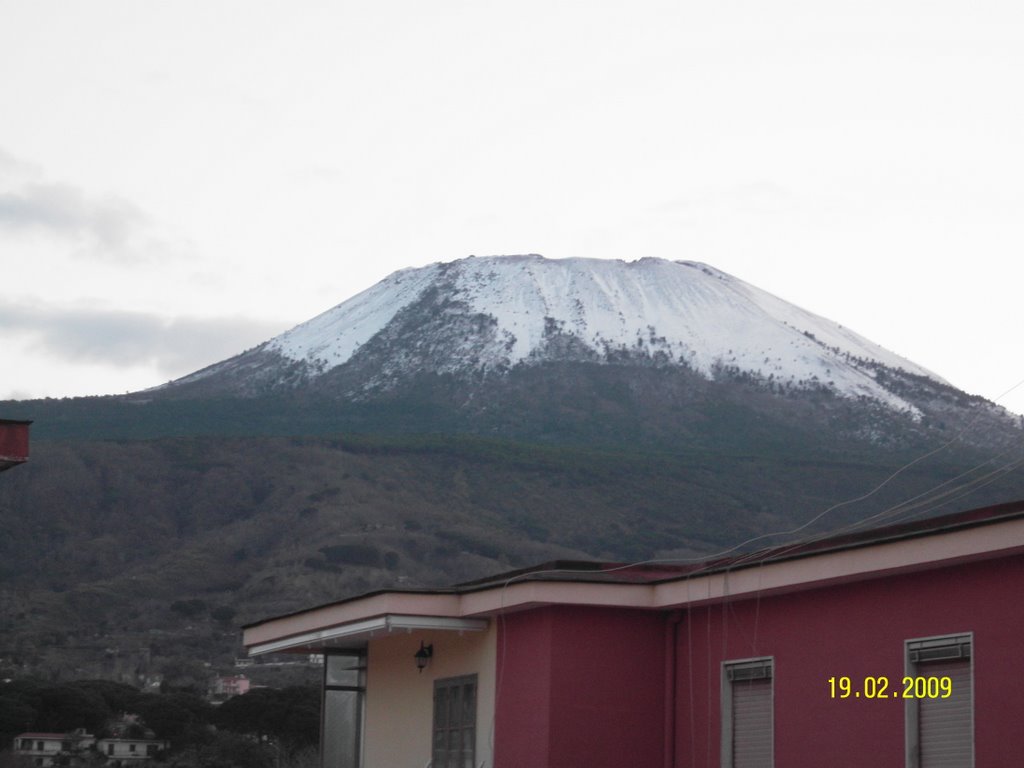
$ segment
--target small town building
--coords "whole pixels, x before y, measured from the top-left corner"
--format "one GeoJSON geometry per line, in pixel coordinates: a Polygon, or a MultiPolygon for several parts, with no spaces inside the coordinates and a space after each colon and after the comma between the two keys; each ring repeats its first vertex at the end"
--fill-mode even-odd
{"type": "Polygon", "coordinates": [[[107,759],[104,765],[113,767],[118,766],[130,766],[157,756],[160,752],[169,749],[169,742],[155,739],[116,737],[100,738],[96,742],[96,751],[107,759]]]}
{"type": "Polygon", "coordinates": [[[95,736],[86,732],[85,729],[78,729],[68,733],[27,732],[16,736],[13,743],[13,754],[29,758],[34,766],[53,766],[60,757],[60,763],[68,763],[74,758],[86,752],[95,742],[95,736]]]}
{"type": "Polygon", "coordinates": [[[401,765],[437,768],[681,768],[691,766],[778,768],[880,766],[986,768],[1021,765],[1024,752],[1017,738],[1023,718],[1024,635],[1024,508],[1023,501],[688,564],[559,562],[444,589],[379,591],[245,626],[243,640],[250,653],[325,653],[322,757],[325,768],[388,768],[401,765]]]}
{"type": "Polygon", "coordinates": [[[32,422],[23,420],[0,419],[0,472],[27,461],[29,457],[29,429],[32,422]]]}

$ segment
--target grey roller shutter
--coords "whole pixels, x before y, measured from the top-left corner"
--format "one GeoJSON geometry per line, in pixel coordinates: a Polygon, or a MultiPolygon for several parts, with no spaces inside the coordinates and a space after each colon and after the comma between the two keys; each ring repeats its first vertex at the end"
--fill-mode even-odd
{"type": "Polygon", "coordinates": [[[733,768],[772,768],[772,679],[738,680],[733,682],[732,699],[733,733],[733,768]]]}
{"type": "Polygon", "coordinates": [[[953,694],[948,698],[923,698],[918,701],[918,712],[920,755],[920,768],[971,768],[973,764],[973,697],[970,662],[968,658],[953,660],[931,661],[918,664],[916,672],[919,676],[951,678],[953,694]]]}

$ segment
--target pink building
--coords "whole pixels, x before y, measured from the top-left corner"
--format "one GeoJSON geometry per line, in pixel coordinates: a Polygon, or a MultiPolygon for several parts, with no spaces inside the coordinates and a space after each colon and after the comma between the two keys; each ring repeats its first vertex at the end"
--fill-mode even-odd
{"type": "Polygon", "coordinates": [[[1020,653],[1024,630],[1024,506],[1023,501],[686,566],[621,566],[593,563],[557,563],[441,590],[378,592],[249,625],[243,637],[250,653],[325,653],[323,765],[332,768],[384,768],[398,765],[470,768],[678,768],[696,766],[856,767],[875,766],[998,768],[1024,764],[1024,749],[1016,738],[1024,717],[1024,653],[1020,653]]]}
{"type": "Polygon", "coordinates": [[[250,690],[250,680],[244,675],[236,675],[234,676],[217,676],[211,683],[209,689],[209,694],[210,698],[213,703],[220,703],[234,696],[246,693],[250,690]]]}

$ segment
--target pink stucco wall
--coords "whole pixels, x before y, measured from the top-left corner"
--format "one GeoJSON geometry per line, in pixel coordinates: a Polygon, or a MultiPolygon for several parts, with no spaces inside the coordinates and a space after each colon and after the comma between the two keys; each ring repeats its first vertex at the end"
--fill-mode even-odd
{"type": "Polygon", "coordinates": [[[664,734],[664,614],[655,611],[563,606],[509,614],[498,621],[498,684],[496,696],[496,768],[519,768],[523,766],[562,768],[608,768],[661,766],[664,734]]]}
{"type": "Polygon", "coordinates": [[[1024,608],[1019,601],[1024,585],[1024,557],[1015,557],[802,592],[781,596],[685,610],[678,631],[676,687],[676,765],[719,765],[721,664],[722,660],[774,656],[775,765],[795,768],[826,765],[832,768],[861,768],[866,765],[903,766],[905,745],[904,701],[900,699],[830,698],[827,678],[846,675],[858,684],[866,677],[887,677],[895,689],[904,675],[904,640],[965,632],[974,632],[975,740],[976,766],[1020,766],[1021,754],[1015,745],[1024,716],[1024,702],[1016,682],[1024,679],[1024,655],[1019,650],[1024,631],[1024,608]]]}
{"type": "Polygon", "coordinates": [[[1017,682],[1024,679],[1024,608],[1020,602],[1024,581],[1024,555],[796,592],[680,610],[674,628],[667,611],[558,606],[511,613],[498,620],[495,768],[620,768],[660,768],[696,765],[720,766],[721,662],[763,656],[774,657],[775,766],[861,768],[866,765],[903,766],[905,751],[905,703],[902,699],[829,698],[828,677],[848,676],[858,684],[866,677],[887,677],[895,690],[904,676],[905,640],[973,632],[976,765],[996,768],[1021,765],[1016,746],[1024,709],[1017,682]]]}

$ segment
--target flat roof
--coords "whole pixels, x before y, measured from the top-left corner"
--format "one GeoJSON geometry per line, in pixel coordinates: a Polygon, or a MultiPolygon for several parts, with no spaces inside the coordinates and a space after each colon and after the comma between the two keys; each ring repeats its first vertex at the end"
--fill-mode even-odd
{"type": "Polygon", "coordinates": [[[874,546],[882,543],[938,534],[1024,517],[1024,499],[945,515],[740,553],[726,557],[712,558],[691,563],[678,563],[668,559],[643,561],[634,563],[580,560],[557,560],[438,588],[390,588],[373,591],[247,624],[242,629],[289,616],[387,593],[418,594],[460,594],[528,581],[577,582],[623,584],[652,584],[687,578],[695,574],[709,574],[818,555],[832,551],[874,546]]]}
{"type": "Polygon", "coordinates": [[[359,639],[415,616],[457,620],[452,627],[467,619],[483,619],[509,611],[546,605],[582,605],[663,610],[755,595],[772,594],[949,565],[1024,552],[1024,504],[1023,500],[946,515],[689,563],[651,562],[629,564],[588,561],[556,561],[438,589],[392,589],[380,590],[244,625],[244,642],[253,654],[275,650],[315,651],[332,638],[359,639]]]}

